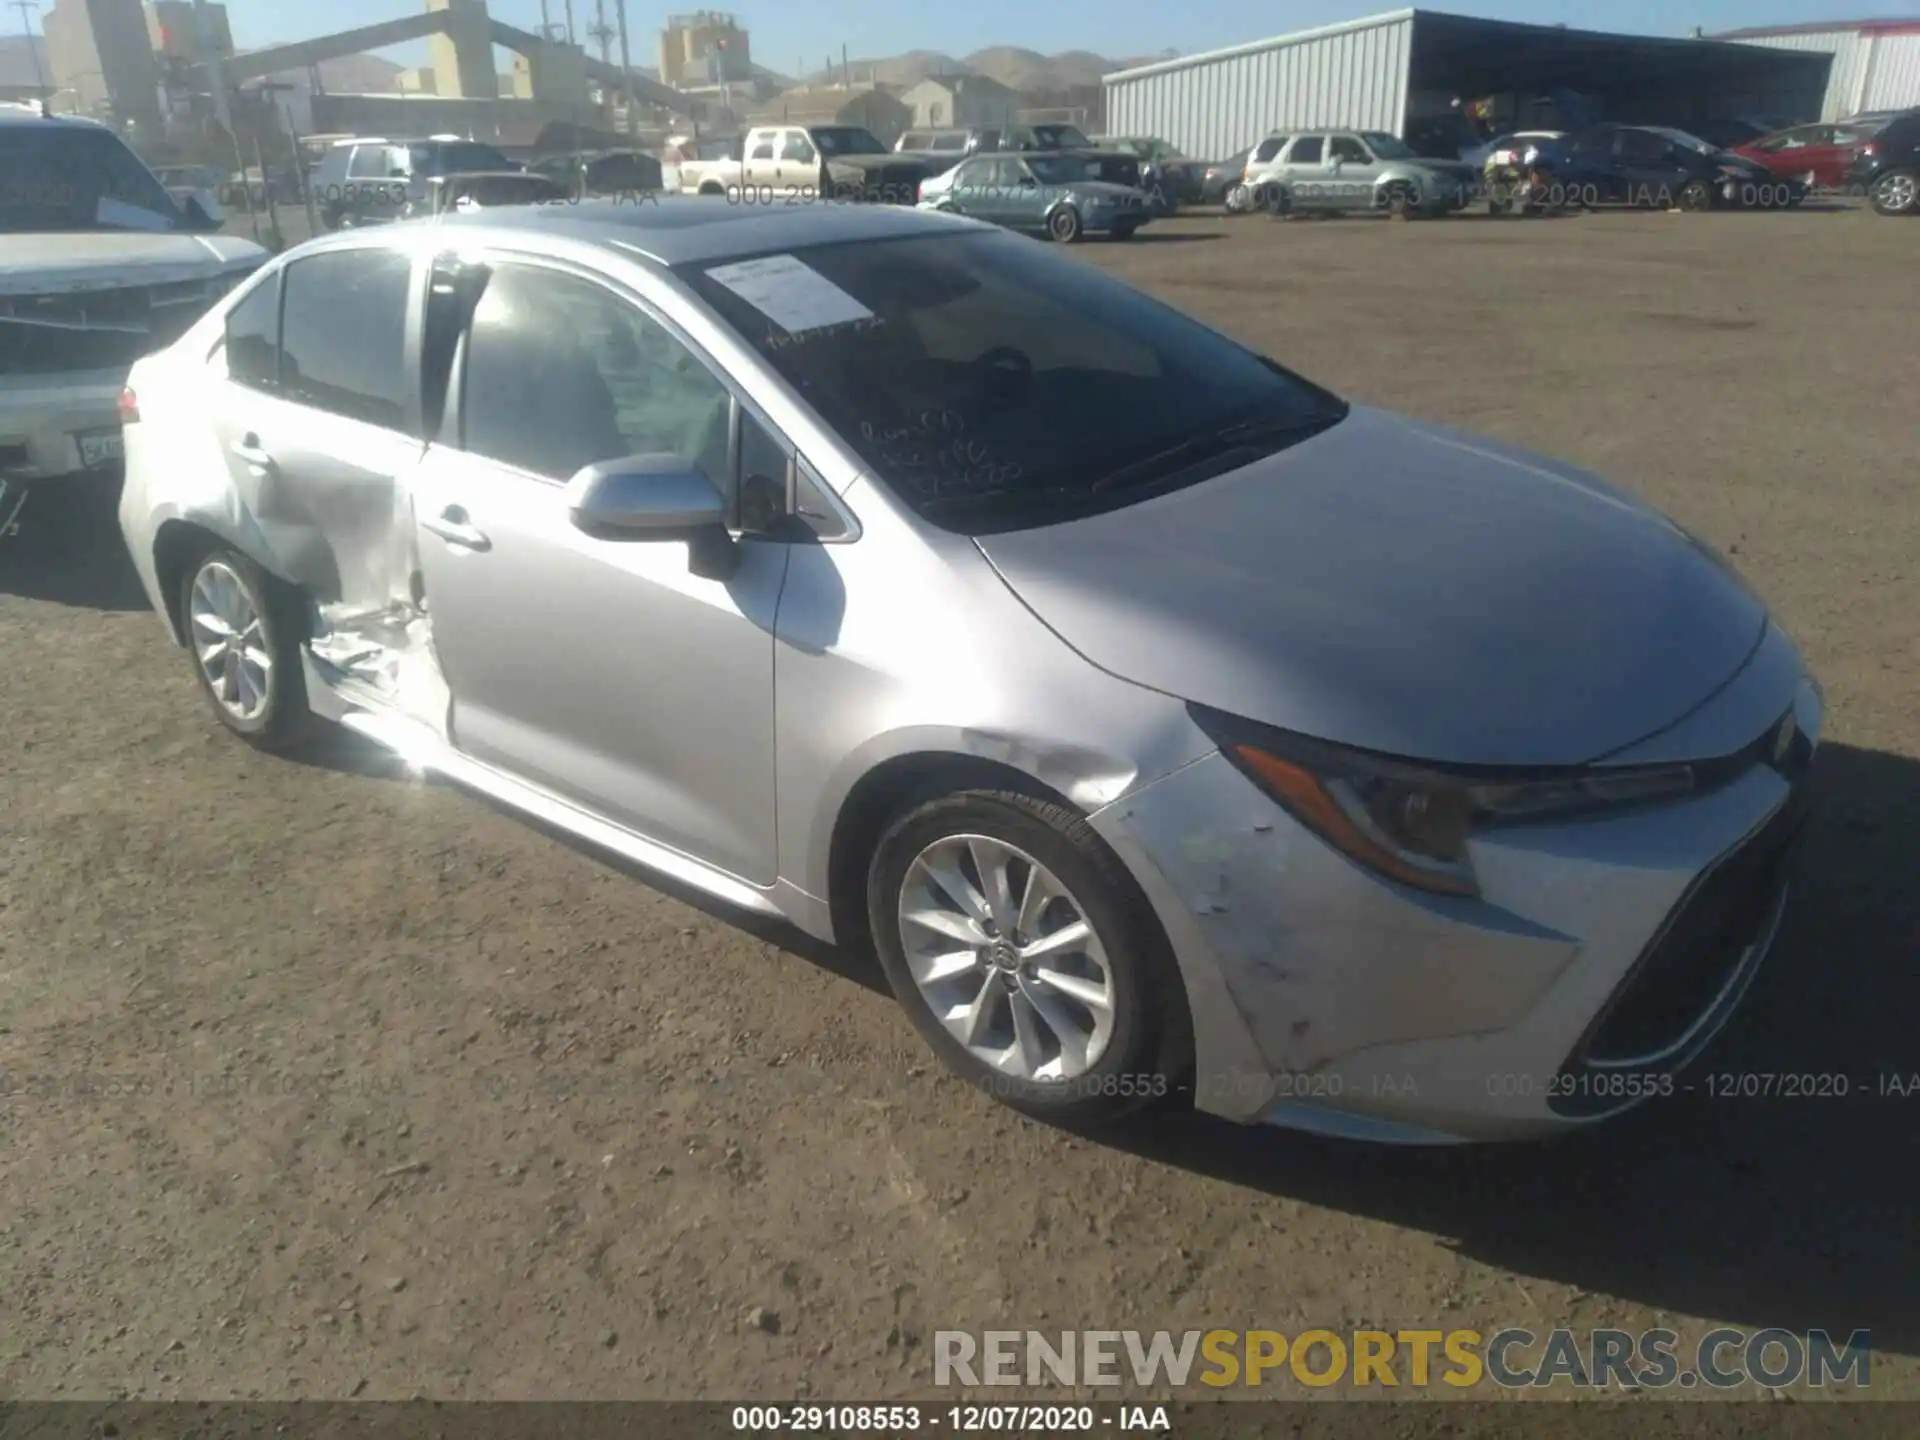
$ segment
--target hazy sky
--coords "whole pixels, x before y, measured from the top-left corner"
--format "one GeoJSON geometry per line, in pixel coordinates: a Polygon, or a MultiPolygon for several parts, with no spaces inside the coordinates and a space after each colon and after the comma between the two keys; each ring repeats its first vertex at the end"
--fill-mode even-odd
{"type": "MultiPolygon", "coordinates": [[[[807,0],[800,4],[747,4],[734,11],[749,31],[754,61],[782,72],[817,68],[844,44],[854,58],[926,48],[959,56],[989,45],[1017,45],[1047,53],[1080,48],[1111,57],[1211,49],[1390,10],[1393,5],[1362,0],[1301,0],[1277,5],[1250,0],[1212,0],[1204,5],[1116,5],[1104,0],[1050,0],[1043,6],[1023,0],[975,0],[960,6],[945,0],[807,0]]],[[[1684,35],[1696,26],[1713,31],[1750,26],[1920,15],[1919,0],[1534,0],[1464,0],[1435,7],[1485,17],[1633,33],[1684,35]]],[[[327,0],[326,5],[299,5],[287,0],[226,0],[237,46],[255,47],[400,16],[419,7],[419,0],[327,0]]],[[[628,0],[628,23],[635,64],[655,64],[658,26],[671,9],[700,9],[700,5],[644,5],[628,0]]],[[[531,29],[540,23],[540,0],[490,0],[494,18],[531,29]]],[[[582,40],[593,19],[595,0],[573,0],[575,27],[582,40]]],[[[420,63],[424,46],[382,52],[403,63],[420,63]]],[[[547,0],[555,23],[564,17],[564,0],[547,0]]],[[[604,0],[611,21],[616,0],[604,0]]]]}

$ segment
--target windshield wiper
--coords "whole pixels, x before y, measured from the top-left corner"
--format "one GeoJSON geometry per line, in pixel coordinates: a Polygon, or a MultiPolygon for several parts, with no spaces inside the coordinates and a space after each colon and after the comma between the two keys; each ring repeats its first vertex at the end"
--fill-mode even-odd
{"type": "Polygon", "coordinates": [[[1157,482],[1179,474],[1192,463],[1223,458],[1244,451],[1260,450],[1267,454],[1280,447],[1269,447],[1266,442],[1277,440],[1296,442],[1331,426],[1341,418],[1344,411],[1323,411],[1307,416],[1268,417],[1237,422],[1209,432],[1203,432],[1106,473],[1088,488],[1095,494],[1132,488],[1138,485],[1157,482]]]}

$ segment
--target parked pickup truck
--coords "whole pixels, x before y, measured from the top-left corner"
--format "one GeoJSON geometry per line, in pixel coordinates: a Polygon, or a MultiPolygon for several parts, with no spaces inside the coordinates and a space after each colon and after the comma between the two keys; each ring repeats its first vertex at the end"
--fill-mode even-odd
{"type": "Polygon", "coordinates": [[[945,167],[927,157],[892,153],[864,127],[843,125],[773,125],[750,128],[744,141],[743,185],[760,199],[774,203],[821,198],[913,205],[918,202],[920,183],[945,167]]]}
{"type": "Polygon", "coordinates": [[[662,171],[677,176],[678,189],[684,194],[721,195],[736,191],[742,180],[743,138],[737,137],[691,140],[669,145],[670,152],[662,171]]]}

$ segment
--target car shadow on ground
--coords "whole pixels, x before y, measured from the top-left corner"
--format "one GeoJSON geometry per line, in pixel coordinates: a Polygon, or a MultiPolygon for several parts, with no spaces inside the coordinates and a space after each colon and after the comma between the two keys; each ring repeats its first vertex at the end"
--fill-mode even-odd
{"type": "Polygon", "coordinates": [[[116,611],[144,611],[150,605],[122,539],[117,518],[119,482],[91,477],[75,477],[32,487],[17,517],[17,533],[0,537],[0,592],[72,607],[116,611]]]}
{"type": "Polygon", "coordinates": [[[1219,231],[1179,232],[1157,231],[1149,227],[1138,230],[1124,241],[1117,240],[1112,237],[1104,237],[1104,243],[1117,243],[1137,246],[1172,244],[1218,240],[1224,237],[1219,231]]]}
{"type": "Polygon", "coordinates": [[[1683,1092],[1602,1126],[1545,1144],[1427,1150],[1381,1148],[1243,1128],[1186,1113],[1153,1114],[1106,1143],[1228,1182],[1430,1232],[1476,1262],[1586,1291],[1754,1328],[1869,1330],[1879,1351],[1920,1354],[1920,1310],[1912,1278],[1920,1272],[1920,1234],[1911,1200],[1920,1147],[1920,1055],[1911,1017],[1920,1012],[1920,761],[1833,744],[1819,758],[1821,804],[1779,944],[1729,1028],[1679,1083],[1683,1092]],[[1745,1098],[1708,1098],[1708,1080],[1758,1092],[1745,1098]]]}

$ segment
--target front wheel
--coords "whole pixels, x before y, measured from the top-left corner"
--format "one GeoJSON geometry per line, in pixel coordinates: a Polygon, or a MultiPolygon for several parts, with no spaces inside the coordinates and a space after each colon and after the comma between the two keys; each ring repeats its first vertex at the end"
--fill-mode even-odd
{"type": "Polygon", "coordinates": [[[1920,178],[1912,171],[1901,170],[1891,172],[1881,177],[1874,185],[1870,193],[1870,202],[1876,213],[1886,216],[1908,216],[1920,211],[1920,178]]]}
{"type": "Polygon", "coordinates": [[[1703,211],[1711,208],[1713,201],[1713,189],[1705,180],[1692,180],[1682,188],[1678,196],[1678,207],[1685,211],[1703,211]]]}
{"type": "Polygon", "coordinates": [[[286,604],[270,578],[255,562],[235,550],[215,549],[188,570],[181,586],[180,615],[199,681],[222,725],[264,749],[286,749],[304,739],[311,721],[300,662],[299,646],[286,604]]]}
{"type": "Polygon", "coordinates": [[[1411,187],[1404,184],[1397,184],[1390,187],[1386,195],[1386,209],[1391,218],[1404,221],[1412,218],[1418,211],[1417,198],[1411,187]]]}
{"type": "Polygon", "coordinates": [[[935,799],[907,813],[887,831],[876,850],[868,877],[868,921],[891,988],[928,1044],[961,1077],[1018,1110],[1064,1125],[1110,1121],[1181,1089],[1192,1059],[1191,1023],[1177,967],[1146,901],[1119,860],[1076,811],[1019,792],[975,790],[935,799]]]}
{"type": "Polygon", "coordinates": [[[1061,243],[1071,243],[1079,239],[1082,233],[1082,222],[1079,213],[1072,206],[1062,206],[1048,218],[1048,234],[1055,241],[1061,243]]]}

